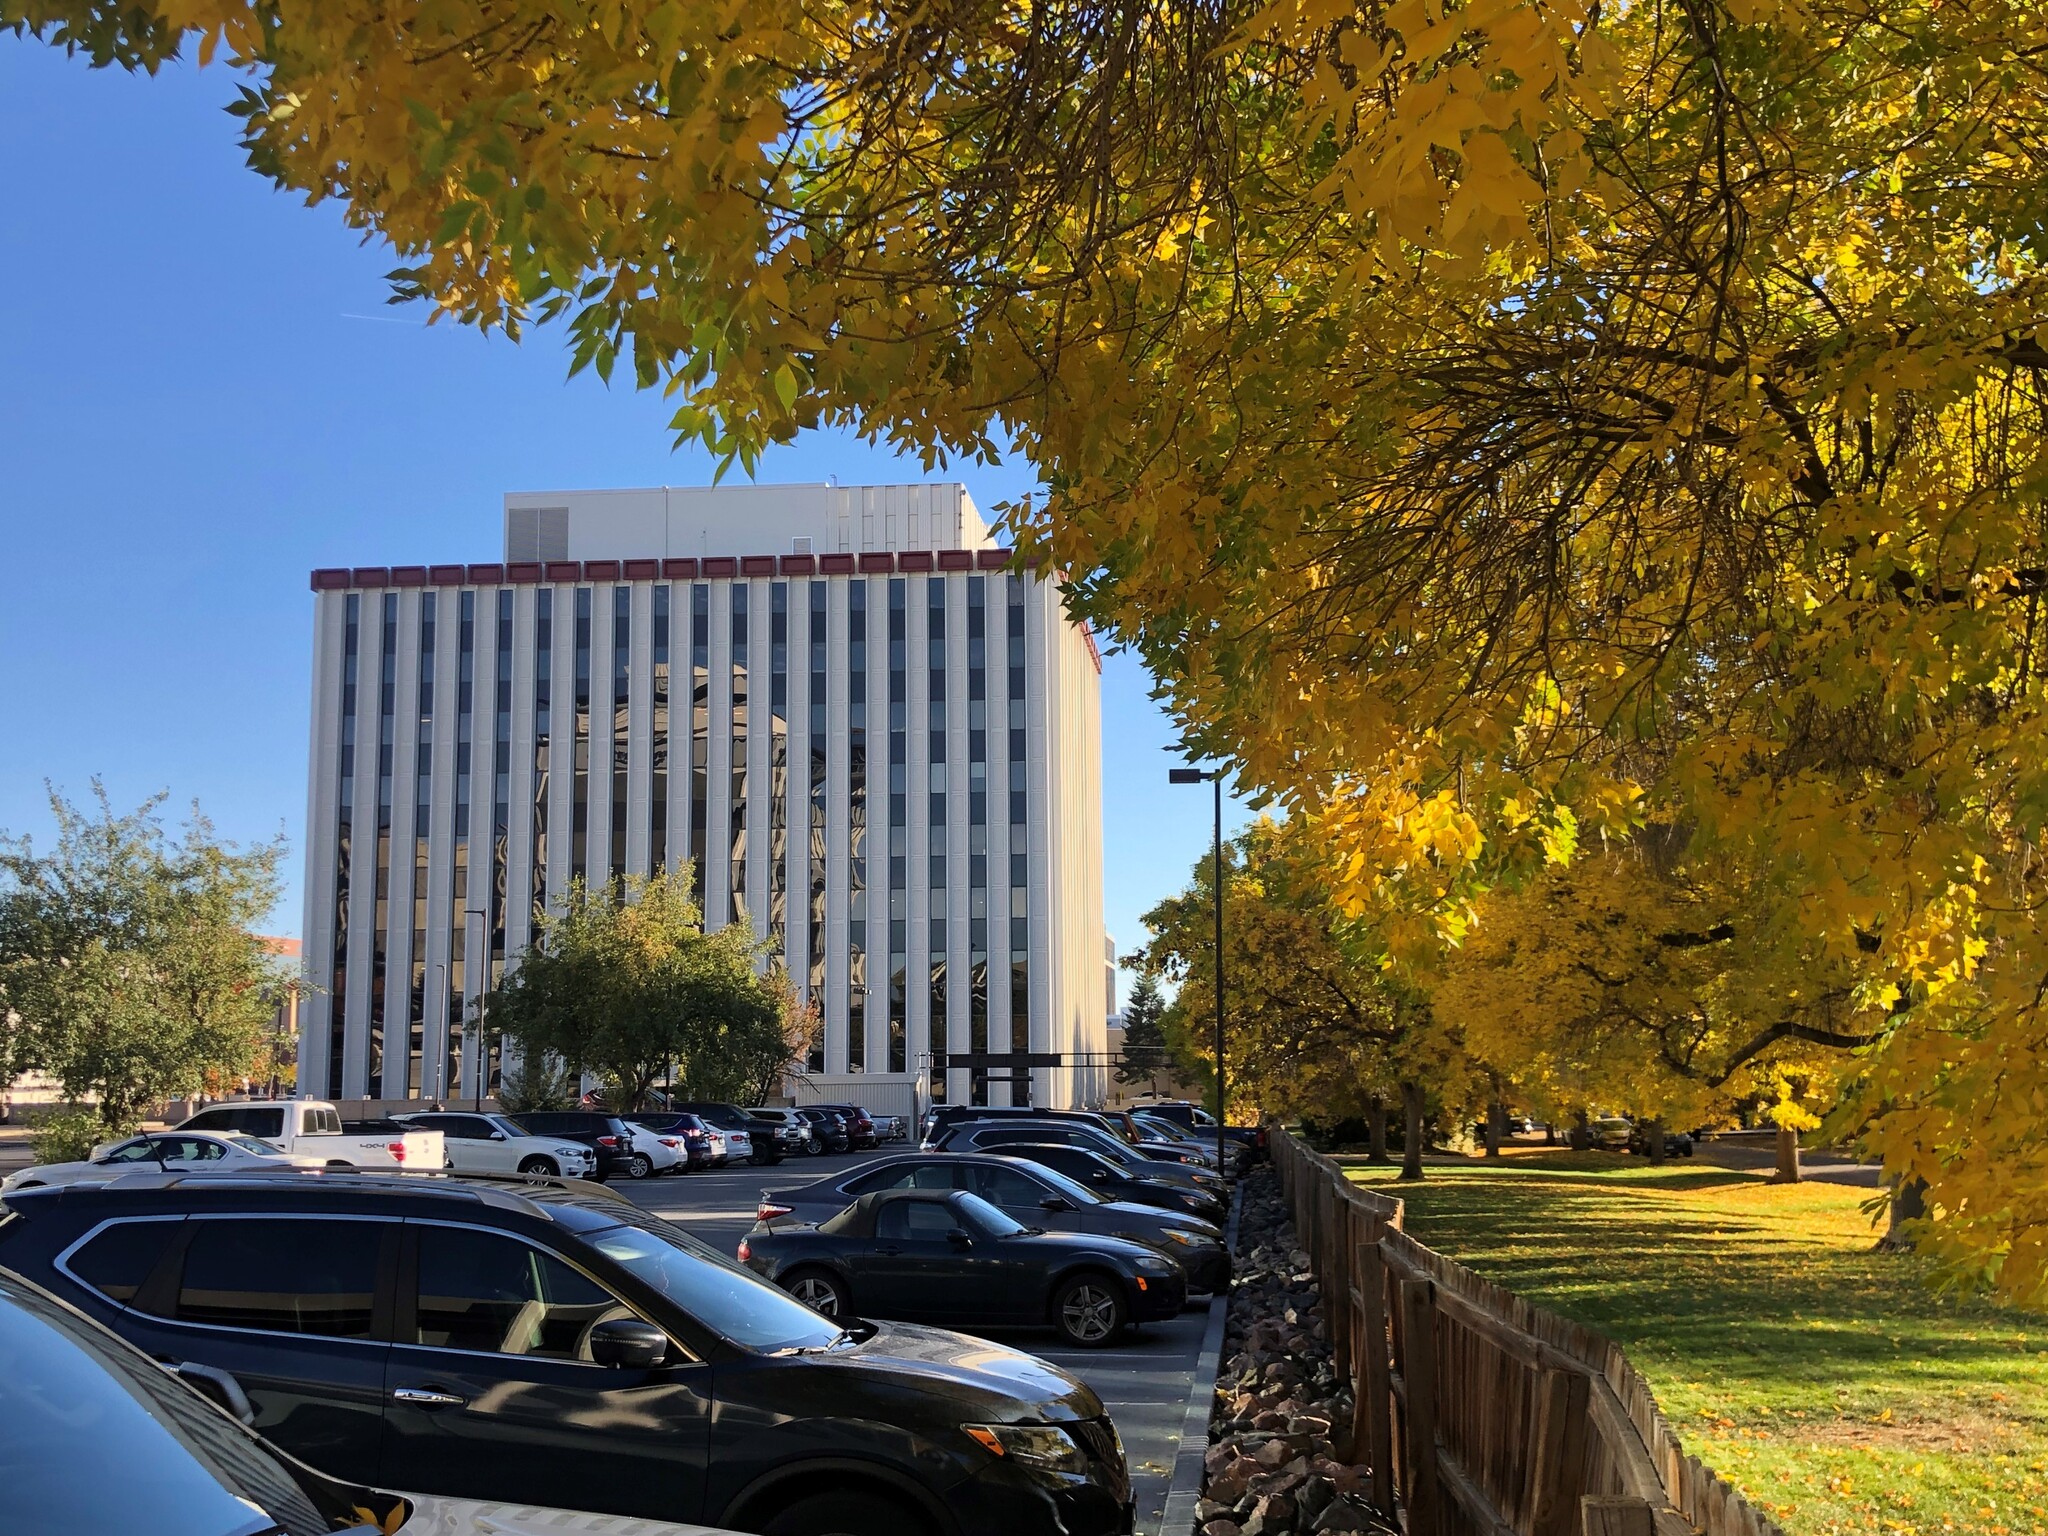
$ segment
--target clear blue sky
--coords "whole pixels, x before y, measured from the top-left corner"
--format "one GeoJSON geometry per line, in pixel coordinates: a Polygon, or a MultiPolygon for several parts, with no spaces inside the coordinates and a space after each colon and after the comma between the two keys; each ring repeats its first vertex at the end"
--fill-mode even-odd
{"type": "MultiPolygon", "coordinates": [[[[389,249],[362,245],[331,206],[309,209],[248,171],[235,144],[228,73],[174,66],[153,80],[91,69],[42,44],[0,35],[0,640],[0,830],[46,833],[45,779],[79,798],[97,773],[121,807],[165,789],[179,808],[196,797],[228,837],[288,836],[295,853],[274,930],[298,933],[311,611],[306,573],[315,566],[489,560],[501,549],[501,493],[514,489],[708,483],[704,456],[670,450],[660,399],[567,374],[558,334],[533,333],[523,345],[421,320],[385,303],[389,249]]],[[[1180,883],[1209,843],[1207,796],[1164,784],[1175,732],[1133,658],[1111,655],[1103,679],[1107,925],[1126,949],[1141,936],[1139,913],[1180,883]]],[[[877,482],[922,478],[920,468],[836,435],[815,434],[772,457],[760,479],[877,482]]],[[[951,471],[985,508],[1033,483],[1024,469],[951,471]]]]}

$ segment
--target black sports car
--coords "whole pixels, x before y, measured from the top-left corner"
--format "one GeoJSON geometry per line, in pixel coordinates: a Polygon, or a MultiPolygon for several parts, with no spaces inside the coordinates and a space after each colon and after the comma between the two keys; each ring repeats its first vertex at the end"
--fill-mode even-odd
{"type": "Polygon", "coordinates": [[[972,1193],[909,1189],[866,1194],[821,1225],[772,1229],[760,1224],[738,1246],[740,1261],[831,1318],[864,1315],[966,1326],[1052,1326],[1071,1344],[1092,1348],[1113,1343],[1130,1323],[1172,1318],[1185,1305],[1186,1275],[1178,1264],[1150,1246],[1113,1237],[1046,1231],[1023,1225],[972,1193]]]}
{"type": "Polygon", "coordinates": [[[1007,1156],[908,1152],[872,1160],[807,1183],[763,1190],[756,1218],[770,1228],[826,1221],[862,1195],[890,1189],[968,1190],[1022,1223],[1059,1231],[1115,1236],[1157,1247],[1183,1267],[1192,1292],[1213,1293],[1229,1285],[1232,1259],[1217,1227],[1177,1207],[1125,1201],[1038,1163],[1007,1156]]]}

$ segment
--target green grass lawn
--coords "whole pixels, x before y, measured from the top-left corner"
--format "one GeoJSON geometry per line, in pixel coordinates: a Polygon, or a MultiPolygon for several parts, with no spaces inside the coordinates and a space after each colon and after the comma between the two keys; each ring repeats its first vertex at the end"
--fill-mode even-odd
{"type": "MultiPolygon", "coordinates": [[[[1872,1191],[1827,1184],[1772,1186],[1759,1175],[1679,1160],[1662,1168],[1605,1153],[1540,1152],[1486,1162],[1430,1164],[1426,1182],[1388,1190],[1406,1198],[1409,1233],[1500,1284],[1616,1338],[1650,1381],[1682,1441],[1797,1536],[1866,1536],[1930,1532],[2025,1536],[2048,1533],[2048,1318],[1929,1290],[1918,1260],[1871,1252],[1876,1233],[1859,1207],[1872,1191]]],[[[1391,1184],[1393,1171],[1347,1161],[1356,1180],[1391,1184]]]]}

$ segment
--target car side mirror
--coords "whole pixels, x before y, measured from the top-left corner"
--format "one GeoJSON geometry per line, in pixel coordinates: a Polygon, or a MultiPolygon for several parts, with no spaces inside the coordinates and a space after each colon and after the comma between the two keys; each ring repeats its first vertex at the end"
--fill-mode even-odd
{"type": "Polygon", "coordinates": [[[947,1234],[949,1243],[957,1249],[963,1250],[970,1249],[973,1245],[973,1240],[970,1234],[962,1229],[955,1228],[947,1234]]]}
{"type": "Polygon", "coordinates": [[[668,1353],[668,1338],[659,1328],[638,1318],[610,1318],[595,1325],[590,1334],[591,1357],[596,1364],[625,1369],[650,1369],[660,1365],[668,1353]]]}
{"type": "Polygon", "coordinates": [[[1053,1195],[1045,1198],[1041,1203],[1041,1209],[1051,1212],[1064,1212],[1073,1210],[1072,1203],[1060,1195],[1053,1195]]]}

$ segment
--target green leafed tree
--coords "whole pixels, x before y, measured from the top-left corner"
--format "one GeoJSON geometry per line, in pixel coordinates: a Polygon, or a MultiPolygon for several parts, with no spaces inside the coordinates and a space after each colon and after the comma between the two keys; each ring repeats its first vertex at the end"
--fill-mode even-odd
{"type": "Polygon", "coordinates": [[[165,797],[155,796],[133,812],[115,813],[102,785],[93,782],[94,806],[82,809],[51,790],[55,843],[45,854],[27,837],[0,837],[0,1073],[49,1073],[73,1100],[91,1100],[108,1133],[126,1131],[155,1102],[194,1093],[209,1074],[238,1075],[260,1056],[280,976],[256,933],[278,898],[283,839],[244,848],[222,840],[196,805],[177,839],[168,835],[156,813],[165,797]]]}
{"type": "Polygon", "coordinates": [[[561,911],[545,916],[536,942],[487,1005],[492,1027],[503,1029],[526,1060],[558,1060],[574,1074],[591,1073],[616,1086],[626,1111],[641,1108],[654,1085],[672,1073],[686,1096],[730,1100],[750,1095],[762,1078],[788,1059],[784,1010],[771,981],[757,973],[759,947],[744,923],[706,934],[686,869],[612,886],[572,885],[561,911]]]}

